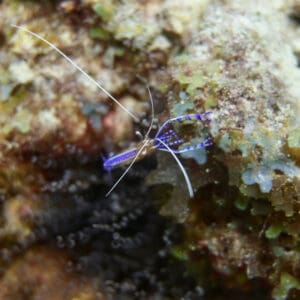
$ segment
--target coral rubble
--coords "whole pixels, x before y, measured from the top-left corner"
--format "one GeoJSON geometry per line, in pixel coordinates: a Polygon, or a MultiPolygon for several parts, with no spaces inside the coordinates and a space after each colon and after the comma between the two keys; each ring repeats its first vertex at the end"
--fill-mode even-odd
{"type": "MultiPolygon", "coordinates": [[[[185,0],[116,1],[102,0],[31,1],[3,0],[0,5],[0,221],[1,299],[153,299],[238,299],[242,294],[245,299],[295,300],[300,294],[300,254],[299,250],[300,208],[300,134],[299,5],[298,1],[185,0]],[[101,167],[100,153],[118,152],[131,147],[138,141],[133,132],[146,132],[151,122],[147,86],[151,88],[154,100],[156,125],[171,117],[192,113],[212,112],[212,122],[207,126],[186,122],[176,124],[174,128],[190,137],[190,143],[197,143],[209,133],[215,143],[210,147],[181,154],[181,161],[189,174],[196,194],[195,199],[189,199],[180,170],[167,152],[144,160],[136,164],[109,198],[104,198],[111,180],[101,167]],[[138,123],[101,92],[56,52],[44,43],[25,32],[11,27],[11,23],[24,25],[53,43],[90,74],[139,118],[138,123]]],[[[122,174],[116,170],[114,176],[122,174]]]]}

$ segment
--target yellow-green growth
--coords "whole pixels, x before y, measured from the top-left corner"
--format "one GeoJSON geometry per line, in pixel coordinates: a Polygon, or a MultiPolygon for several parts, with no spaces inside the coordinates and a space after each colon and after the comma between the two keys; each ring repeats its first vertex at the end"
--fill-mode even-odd
{"type": "Polygon", "coordinates": [[[282,273],[281,276],[279,285],[274,288],[272,295],[275,300],[286,300],[288,296],[290,290],[294,288],[296,289],[300,289],[300,283],[298,279],[287,273],[282,273]]]}

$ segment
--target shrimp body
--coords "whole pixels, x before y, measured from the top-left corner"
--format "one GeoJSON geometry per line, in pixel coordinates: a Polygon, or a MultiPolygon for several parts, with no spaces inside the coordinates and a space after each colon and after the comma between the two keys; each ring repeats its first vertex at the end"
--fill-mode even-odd
{"type": "MultiPolygon", "coordinates": [[[[190,114],[173,118],[168,120],[162,125],[153,139],[148,138],[153,125],[154,115],[154,109],[152,95],[148,86],[149,97],[150,95],[152,118],[151,123],[143,141],[134,148],[105,159],[103,165],[104,169],[109,171],[117,166],[125,164],[129,164],[129,166],[105,196],[108,196],[124,177],[135,162],[147,155],[153,153],[156,149],[169,152],[176,161],[184,176],[189,192],[191,199],[194,196],[192,186],[184,167],[174,153],[181,153],[205,147],[212,144],[211,137],[204,137],[201,142],[195,145],[186,145],[189,140],[185,137],[180,137],[170,126],[174,123],[180,123],[186,121],[200,121],[204,123],[211,121],[207,116],[212,112],[208,112],[201,114],[190,114]]],[[[92,83],[100,89],[111,100],[121,107],[125,111],[134,119],[138,122],[138,118],[129,110],[125,107],[115,98],[100,84],[63,52],[53,44],[38,34],[31,31],[22,26],[11,24],[11,26],[19,30],[22,30],[45,43],[59,54],[92,83]]]]}
{"type": "MultiPolygon", "coordinates": [[[[107,171],[117,166],[130,163],[129,165],[122,175],[108,192],[105,196],[108,196],[125,176],[134,163],[149,154],[153,153],[156,149],[169,152],[173,157],[175,159],[183,174],[189,191],[190,198],[194,197],[193,189],[187,173],[186,172],[183,166],[175,154],[202,148],[212,145],[212,139],[208,136],[204,137],[202,141],[195,145],[186,145],[187,139],[178,135],[172,127],[172,123],[181,123],[185,121],[193,121],[205,123],[209,123],[211,121],[208,117],[212,112],[207,112],[202,114],[192,114],[181,116],[167,120],[160,128],[153,139],[148,138],[152,126],[152,122],[144,140],[138,144],[136,148],[129,150],[113,156],[104,162],[104,167],[107,171]]],[[[153,102],[150,96],[152,107],[152,115],[153,113],[153,102]]]]}
{"type": "Polygon", "coordinates": [[[171,127],[173,123],[187,121],[193,121],[211,122],[207,117],[211,112],[207,112],[203,114],[192,114],[181,116],[167,120],[160,128],[153,139],[147,138],[141,142],[134,148],[112,156],[105,160],[103,166],[105,170],[110,170],[118,166],[130,164],[134,159],[139,160],[143,159],[144,157],[153,153],[157,149],[161,151],[171,151],[174,153],[181,153],[198,149],[206,147],[212,144],[210,137],[206,137],[201,143],[194,145],[183,145],[186,143],[186,139],[179,136],[171,127]],[[182,149],[178,147],[183,146],[182,149]]]}
{"type": "Polygon", "coordinates": [[[110,157],[104,160],[103,166],[106,171],[110,171],[115,168],[119,166],[126,165],[130,164],[135,157],[136,157],[138,152],[142,149],[137,159],[137,160],[141,160],[142,159],[146,156],[152,154],[155,150],[156,148],[154,144],[154,140],[150,139],[147,139],[143,141],[139,143],[138,143],[136,147],[116,155],[110,157]]]}
{"type": "Polygon", "coordinates": [[[137,152],[137,149],[135,148],[127,151],[125,151],[121,153],[108,158],[109,159],[105,159],[103,163],[103,166],[106,171],[109,171],[123,163],[127,163],[136,156],[137,152]]]}

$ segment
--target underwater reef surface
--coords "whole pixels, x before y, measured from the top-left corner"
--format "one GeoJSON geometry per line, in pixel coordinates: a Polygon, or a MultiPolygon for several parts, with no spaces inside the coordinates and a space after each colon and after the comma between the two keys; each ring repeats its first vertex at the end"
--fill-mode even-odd
{"type": "Polygon", "coordinates": [[[284,300],[300,298],[300,89],[299,85],[300,31],[300,1],[183,0],[116,1],[108,0],[30,1],[4,0],[0,4],[0,272],[0,299],[207,299],[264,299],[284,300]],[[172,117],[210,111],[212,120],[208,127],[191,121],[174,124],[174,130],[189,136],[188,144],[198,144],[206,133],[213,138],[213,146],[183,153],[179,157],[190,177],[196,196],[190,200],[180,169],[169,153],[157,153],[137,162],[109,197],[104,196],[125,168],[115,169],[111,175],[104,171],[100,155],[120,152],[135,146],[139,141],[134,132],[146,133],[151,123],[151,111],[147,86],[149,86],[154,100],[155,119],[152,137],[161,123],[172,117]],[[56,52],[41,41],[22,30],[17,30],[9,24],[24,25],[57,46],[139,118],[135,121],[56,52]]]}

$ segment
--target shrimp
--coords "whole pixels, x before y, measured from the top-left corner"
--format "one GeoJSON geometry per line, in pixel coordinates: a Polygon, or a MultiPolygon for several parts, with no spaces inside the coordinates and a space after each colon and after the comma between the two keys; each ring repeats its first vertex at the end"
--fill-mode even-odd
{"type": "Polygon", "coordinates": [[[205,122],[209,122],[212,120],[207,117],[212,113],[210,112],[206,112],[202,114],[190,114],[169,119],[161,126],[153,139],[148,138],[153,126],[154,115],[153,100],[149,87],[148,89],[150,99],[152,116],[151,123],[143,141],[138,144],[135,148],[131,149],[110,157],[104,161],[103,166],[105,170],[109,171],[117,166],[130,163],[127,168],[111,188],[106,194],[107,198],[126,175],[137,160],[141,159],[147,155],[151,154],[157,150],[166,151],[172,155],[184,176],[188,190],[190,198],[194,197],[192,185],[187,173],[182,164],[176,155],[177,154],[202,148],[212,145],[212,140],[209,136],[199,143],[195,145],[184,145],[186,141],[184,138],[180,138],[176,132],[172,129],[168,129],[168,126],[173,123],[193,120],[205,122]],[[184,146],[181,148],[178,146],[184,146]]]}
{"type": "MultiPolygon", "coordinates": [[[[206,117],[212,112],[208,112],[201,114],[190,114],[170,119],[165,122],[160,128],[153,139],[148,138],[153,126],[154,114],[153,99],[149,87],[148,89],[151,105],[151,115],[152,113],[151,123],[145,136],[143,141],[134,148],[105,159],[103,165],[104,169],[108,171],[120,165],[130,163],[125,171],[106,194],[107,197],[116,187],[125,176],[136,161],[158,150],[169,152],[175,160],[183,174],[189,191],[190,198],[194,197],[192,185],[187,173],[176,154],[194,150],[209,146],[212,144],[211,137],[206,137],[200,144],[185,146],[186,142],[184,138],[180,138],[176,132],[172,129],[167,128],[172,124],[178,122],[189,121],[193,120],[205,122],[210,122],[210,119],[206,117]]],[[[139,121],[138,117],[134,115],[131,111],[124,106],[99,83],[62,51],[53,44],[38,34],[31,31],[23,26],[13,24],[9,24],[13,27],[19,30],[22,30],[45,43],[59,54],[92,83],[98,87],[105,95],[119,106],[136,121],[139,121]]]]}

